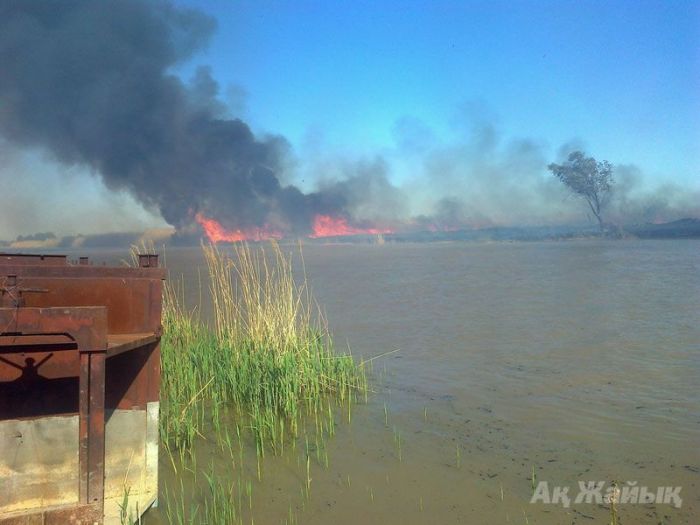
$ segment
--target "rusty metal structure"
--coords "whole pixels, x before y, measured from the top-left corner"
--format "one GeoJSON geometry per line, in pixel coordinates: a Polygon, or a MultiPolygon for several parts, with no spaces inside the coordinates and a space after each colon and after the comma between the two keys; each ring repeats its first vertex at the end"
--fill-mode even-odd
{"type": "Polygon", "coordinates": [[[139,255],[139,267],[112,267],[92,265],[83,257],[73,263],[61,255],[0,254],[0,525],[29,524],[99,524],[119,523],[119,506],[126,491],[141,513],[157,501],[158,418],[162,283],[166,272],[158,266],[158,255],[139,255]]]}

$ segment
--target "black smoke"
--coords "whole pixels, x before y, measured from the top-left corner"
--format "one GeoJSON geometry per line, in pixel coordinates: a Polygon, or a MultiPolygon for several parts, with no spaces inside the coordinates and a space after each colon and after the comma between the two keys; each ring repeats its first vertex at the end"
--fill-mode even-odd
{"type": "Polygon", "coordinates": [[[200,68],[191,82],[185,83],[171,71],[205,47],[215,28],[215,21],[198,11],[177,7],[166,1],[126,0],[6,0],[0,3],[0,135],[18,145],[45,149],[63,164],[89,166],[110,188],[130,191],[145,207],[157,209],[165,220],[180,230],[192,225],[194,214],[201,212],[233,228],[268,225],[284,231],[307,232],[315,213],[343,213],[344,198],[341,194],[305,193],[280,182],[290,144],[281,136],[256,137],[245,122],[227,116],[227,108],[218,97],[218,86],[206,68],[200,68]]]}
{"type": "MultiPolygon", "coordinates": [[[[360,225],[373,223],[398,229],[430,229],[446,231],[462,228],[508,225],[575,224],[585,220],[585,209],[545,169],[551,161],[549,147],[530,139],[504,141],[491,112],[477,104],[467,104],[453,123],[458,137],[444,141],[418,118],[405,117],[395,124],[396,148],[366,160],[327,157],[322,153],[306,167],[318,189],[307,194],[288,182],[300,174],[289,172],[291,147],[282,135],[256,136],[244,121],[230,116],[230,107],[219,98],[219,86],[204,66],[186,83],[173,71],[205,48],[216,28],[215,21],[199,11],[178,7],[165,0],[4,0],[0,3],[0,153],[5,171],[9,173],[5,144],[45,150],[60,163],[90,168],[111,189],[128,191],[148,210],[155,210],[183,236],[199,234],[193,218],[200,212],[233,229],[262,225],[289,234],[308,234],[316,214],[338,215],[360,225]],[[409,178],[400,188],[391,183],[391,166],[403,164],[409,178]]],[[[670,185],[647,191],[634,166],[617,166],[615,186],[607,215],[613,223],[660,222],[700,214],[698,191],[670,185]]],[[[3,204],[4,220],[14,226],[28,222],[24,207],[31,198],[3,204]]],[[[561,155],[582,147],[568,143],[560,151],[561,155]]]]}

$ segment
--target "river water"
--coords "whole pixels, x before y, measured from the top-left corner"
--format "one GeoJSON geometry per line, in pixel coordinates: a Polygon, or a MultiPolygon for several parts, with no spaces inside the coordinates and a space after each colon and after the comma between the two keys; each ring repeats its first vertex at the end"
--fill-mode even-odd
{"type": "MultiPolygon", "coordinates": [[[[306,275],[327,318],[336,345],[366,359],[391,352],[373,361],[372,390],[368,403],[354,407],[351,424],[339,424],[337,434],[328,443],[329,467],[312,469],[311,498],[299,504],[299,487],[307,472],[282,459],[266,459],[265,474],[253,489],[254,523],[282,523],[292,507],[300,523],[318,524],[585,523],[609,523],[609,509],[593,502],[575,502],[580,482],[616,480],[627,487],[680,487],[681,508],[669,503],[620,504],[621,523],[700,523],[700,241],[591,241],[532,243],[327,244],[303,246],[306,275]],[[534,489],[546,482],[550,497],[555,487],[569,487],[570,505],[530,503],[534,489]]],[[[192,303],[199,299],[198,273],[205,274],[199,249],[168,249],[167,264],[173,276],[184,275],[192,303]]]]}

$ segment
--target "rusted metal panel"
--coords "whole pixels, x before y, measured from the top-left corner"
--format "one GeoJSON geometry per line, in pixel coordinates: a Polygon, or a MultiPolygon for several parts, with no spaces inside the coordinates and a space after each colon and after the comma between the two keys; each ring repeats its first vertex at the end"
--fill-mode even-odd
{"type": "MultiPolygon", "coordinates": [[[[154,346],[146,366],[146,372],[149,379],[149,387],[147,397],[147,401],[159,401],[160,379],[160,345],[159,343],[154,346]]],[[[161,280],[152,280],[149,286],[150,311],[149,319],[159,319],[157,326],[154,324],[150,325],[159,337],[162,333],[162,325],[160,322],[162,315],[162,287],[163,285],[161,280]]]]}
{"type": "Polygon", "coordinates": [[[27,340],[45,339],[37,337],[0,336],[0,362],[7,366],[0,367],[0,382],[18,381],[25,379],[27,383],[34,379],[54,379],[78,376],[77,357],[77,346],[74,341],[62,343],[41,343],[33,348],[27,340]],[[12,352],[4,352],[9,347],[5,343],[9,338],[21,343],[14,347],[12,352]]]}
{"type": "MultiPolygon", "coordinates": [[[[10,420],[2,423],[3,418],[31,418],[65,412],[77,414],[77,451],[78,455],[77,494],[80,504],[58,509],[27,509],[18,523],[32,523],[39,514],[43,523],[102,523],[104,513],[106,411],[148,409],[150,430],[142,429],[145,450],[150,450],[144,469],[155,470],[155,474],[147,476],[156,486],[145,489],[141,495],[147,503],[157,496],[157,435],[159,375],[159,352],[162,282],[166,272],[159,268],[157,254],[140,255],[138,268],[114,268],[90,266],[87,258],[80,258],[78,264],[70,264],[64,256],[47,256],[0,254],[0,397],[12,400],[5,404],[0,398],[0,424],[34,424],[10,420]],[[41,401],[43,394],[50,394],[47,403],[41,401]],[[70,399],[62,406],[58,400],[70,399]],[[13,402],[24,398],[28,403],[13,402]]],[[[116,423],[110,427],[116,432],[132,430],[120,428],[116,423]]],[[[10,523],[0,515],[0,525],[10,523]]]]}
{"type": "MultiPolygon", "coordinates": [[[[8,336],[15,334],[19,336],[33,335],[44,336],[56,336],[57,341],[64,342],[66,336],[73,340],[82,351],[104,351],[107,347],[107,311],[105,307],[99,306],[79,306],[66,308],[0,308],[0,334],[8,336]]],[[[4,348],[2,353],[11,353],[12,349],[4,348]]]]}
{"type": "Polygon", "coordinates": [[[92,525],[95,523],[102,523],[103,515],[103,511],[100,505],[81,505],[68,508],[54,510],[45,513],[45,518],[44,525],[92,525]]]}
{"type": "Polygon", "coordinates": [[[67,255],[57,255],[53,254],[49,255],[37,254],[7,253],[0,253],[0,264],[23,264],[37,266],[64,266],[68,264],[67,255]]]}
{"type": "Polygon", "coordinates": [[[158,263],[158,254],[139,254],[138,259],[139,267],[144,268],[157,268],[159,264],[158,263]]]}
{"type": "MultiPolygon", "coordinates": [[[[22,293],[23,306],[32,307],[57,307],[62,306],[71,307],[77,305],[96,305],[105,306],[108,310],[109,333],[126,333],[153,332],[160,327],[160,311],[153,309],[150,302],[156,290],[160,290],[160,279],[152,285],[153,279],[130,279],[126,277],[112,278],[87,277],[81,278],[54,278],[35,276],[20,276],[22,288],[47,289],[45,293],[22,293]]],[[[5,306],[13,308],[16,304],[6,304],[12,300],[9,295],[5,295],[5,306]]],[[[0,273],[0,287],[2,282],[2,273],[0,273]]]]}
{"type": "Polygon", "coordinates": [[[78,389],[79,361],[77,348],[68,350],[35,352],[31,351],[3,355],[0,346],[0,421],[9,419],[28,418],[58,414],[76,413],[78,409],[78,389]]]}
{"type": "Polygon", "coordinates": [[[0,275],[8,275],[12,274],[20,276],[31,277],[74,278],[117,278],[140,279],[164,279],[167,271],[163,268],[149,267],[119,267],[88,265],[51,265],[37,266],[29,264],[20,264],[16,261],[7,261],[0,258],[0,275]]]}
{"type": "Polygon", "coordinates": [[[89,354],[85,353],[80,355],[79,407],[79,501],[84,504],[89,503],[89,489],[88,485],[89,481],[89,425],[88,421],[89,417],[89,372],[90,358],[89,354]]]}
{"type": "Polygon", "coordinates": [[[11,517],[6,518],[0,517],[0,525],[93,525],[96,523],[102,523],[102,509],[94,505],[77,505],[63,508],[59,508],[11,517]]]}
{"type": "Polygon", "coordinates": [[[77,307],[73,308],[20,308],[12,309],[0,308],[0,389],[4,397],[0,402],[0,420],[19,417],[33,417],[46,414],[47,400],[56,399],[58,413],[74,408],[71,395],[66,396],[75,386],[68,378],[77,377],[78,361],[78,352],[106,351],[106,309],[102,307],[77,307]],[[31,342],[37,343],[33,348],[31,342]]]}
{"type": "Polygon", "coordinates": [[[151,333],[136,333],[132,334],[110,334],[108,337],[107,357],[110,358],[125,352],[128,352],[141,347],[157,343],[159,339],[158,335],[151,333]]]}
{"type": "Polygon", "coordinates": [[[87,441],[88,447],[88,503],[99,506],[103,505],[104,492],[105,416],[105,353],[88,353],[89,363],[88,367],[89,377],[88,399],[89,403],[88,424],[88,437],[87,441]]]}
{"type": "MultiPolygon", "coordinates": [[[[0,327],[6,343],[14,338],[20,344],[15,347],[8,345],[1,348],[4,353],[11,354],[26,350],[26,342],[22,339],[27,336],[41,338],[37,350],[50,346],[52,337],[64,345],[66,337],[73,341],[80,355],[79,432],[80,496],[82,502],[101,505],[103,501],[104,467],[104,413],[105,357],[107,346],[107,311],[105,307],[73,307],[69,308],[0,308],[0,327]]],[[[27,358],[27,363],[19,379],[14,379],[14,383],[39,392],[44,391],[46,377],[38,375],[38,366],[31,358],[27,358]]],[[[4,357],[4,364],[9,361],[4,357]]]]}
{"type": "Polygon", "coordinates": [[[149,365],[158,346],[156,341],[124,353],[111,357],[107,361],[106,405],[109,409],[116,408],[124,409],[131,408],[145,409],[147,402],[158,400],[158,393],[153,394],[151,385],[159,383],[152,376],[152,369],[149,365]]]}

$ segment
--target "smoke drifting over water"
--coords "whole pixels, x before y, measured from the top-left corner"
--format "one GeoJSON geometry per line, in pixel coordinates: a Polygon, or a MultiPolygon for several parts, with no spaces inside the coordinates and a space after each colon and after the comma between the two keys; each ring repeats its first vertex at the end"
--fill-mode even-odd
{"type": "MultiPolygon", "coordinates": [[[[182,233],[202,228],[221,240],[343,233],[377,233],[415,229],[442,230],[508,224],[549,224],[581,221],[582,211],[546,171],[546,148],[527,139],[504,144],[490,123],[467,116],[468,132],[451,144],[441,144],[421,121],[404,119],[397,126],[397,149],[370,160],[326,159],[304,165],[318,185],[309,193],[281,181],[292,180],[289,143],[279,135],[257,137],[243,120],[230,117],[208,68],[200,67],[192,80],[184,83],[171,70],[204,48],[214,31],[216,22],[202,13],[163,2],[133,0],[7,1],[0,3],[0,136],[17,146],[46,150],[60,163],[87,167],[97,173],[109,188],[129,191],[146,209],[154,209],[182,233]],[[390,170],[400,164],[413,178],[400,188],[391,182],[390,170]]],[[[685,214],[697,215],[697,200],[673,187],[645,196],[635,189],[637,176],[632,168],[623,168],[611,215],[618,219],[669,220],[685,214]]]]}

